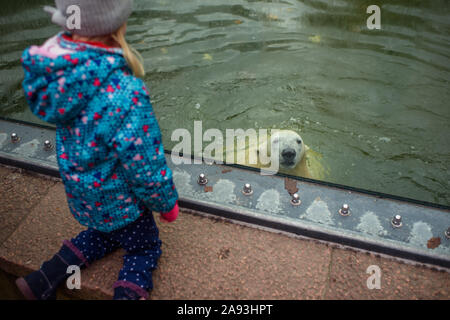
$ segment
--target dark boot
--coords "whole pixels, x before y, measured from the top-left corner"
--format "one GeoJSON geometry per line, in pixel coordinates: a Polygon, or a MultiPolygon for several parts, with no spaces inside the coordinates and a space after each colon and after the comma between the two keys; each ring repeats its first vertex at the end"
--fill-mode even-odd
{"type": "Polygon", "coordinates": [[[113,285],[114,293],[114,295],[113,299],[116,300],[138,300],[142,299],[146,300],[148,297],[148,292],[134,283],[127,281],[116,281],[113,285]]]}
{"type": "Polygon", "coordinates": [[[66,240],[58,253],[53,256],[50,260],[43,263],[40,269],[23,278],[16,279],[16,285],[28,301],[29,300],[52,300],[56,299],[56,290],[59,284],[65,281],[70,276],[67,272],[67,268],[71,265],[76,265],[82,267],[87,266],[87,262],[82,254],[71,242],[66,240]]]}
{"type": "Polygon", "coordinates": [[[118,287],[114,289],[114,295],[113,299],[116,300],[137,300],[141,299],[141,296],[139,294],[132,290],[128,288],[120,287],[118,287]]]}

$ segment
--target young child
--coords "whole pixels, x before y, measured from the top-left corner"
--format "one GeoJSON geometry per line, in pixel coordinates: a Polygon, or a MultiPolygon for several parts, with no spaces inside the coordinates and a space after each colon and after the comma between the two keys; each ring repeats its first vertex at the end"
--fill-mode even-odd
{"type": "MultiPolygon", "coordinates": [[[[81,28],[62,32],[50,39],[41,47],[33,46],[25,51],[21,59],[25,72],[23,87],[31,110],[43,120],[56,124],[56,149],[60,173],[64,184],[71,213],[80,223],[88,228],[72,240],[65,240],[60,251],[37,271],[17,280],[18,287],[27,299],[54,299],[57,286],[67,279],[67,266],[72,265],[86,267],[119,247],[126,249],[123,267],[114,286],[114,299],[146,299],[152,287],[152,273],[161,254],[159,234],[151,211],[161,212],[160,219],[164,222],[174,221],[178,215],[177,192],[172,179],[172,173],[166,164],[160,130],[151,105],[148,91],[143,81],[137,78],[144,76],[144,70],[136,52],[130,48],[125,40],[126,22],[132,10],[132,0],[76,0],[81,12],[81,28]]],[[[45,8],[53,14],[52,21],[66,28],[66,10],[73,0],[56,0],[57,8],[45,8]]]]}

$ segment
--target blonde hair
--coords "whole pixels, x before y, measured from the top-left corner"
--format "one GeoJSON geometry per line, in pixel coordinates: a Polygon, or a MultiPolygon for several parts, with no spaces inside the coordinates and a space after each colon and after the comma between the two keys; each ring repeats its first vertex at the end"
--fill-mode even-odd
{"type": "Polygon", "coordinates": [[[112,39],[113,39],[119,44],[123,51],[124,58],[125,58],[134,75],[141,78],[145,76],[145,70],[143,64],[143,59],[139,52],[132,47],[128,45],[128,44],[125,38],[126,28],[126,24],[124,24],[116,31],[111,35],[112,39]]]}
{"type": "Polygon", "coordinates": [[[145,70],[143,64],[143,59],[141,55],[135,49],[128,45],[125,36],[127,24],[125,22],[121,27],[110,35],[93,37],[87,37],[79,36],[75,34],[72,35],[74,39],[93,41],[98,41],[110,45],[119,45],[123,52],[124,57],[126,60],[134,75],[137,77],[143,78],[145,75],[145,70]]]}

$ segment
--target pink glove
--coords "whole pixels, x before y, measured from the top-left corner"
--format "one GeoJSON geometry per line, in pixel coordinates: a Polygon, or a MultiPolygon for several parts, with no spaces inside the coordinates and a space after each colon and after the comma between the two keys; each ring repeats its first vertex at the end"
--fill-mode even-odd
{"type": "Polygon", "coordinates": [[[172,222],[176,220],[178,216],[179,210],[178,201],[177,201],[173,209],[169,212],[165,213],[161,213],[161,221],[168,222],[172,222]]]}

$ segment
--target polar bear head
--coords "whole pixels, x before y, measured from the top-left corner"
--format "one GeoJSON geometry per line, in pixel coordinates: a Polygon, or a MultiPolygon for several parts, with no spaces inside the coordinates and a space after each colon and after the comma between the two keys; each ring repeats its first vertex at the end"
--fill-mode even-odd
{"type": "Polygon", "coordinates": [[[278,153],[279,166],[284,169],[292,169],[296,167],[300,162],[303,158],[307,149],[307,145],[304,145],[303,140],[299,134],[294,131],[290,130],[277,130],[271,135],[270,140],[270,147],[266,142],[264,145],[260,146],[259,153],[266,152],[265,154],[269,155],[273,158],[272,152],[278,153]]]}

